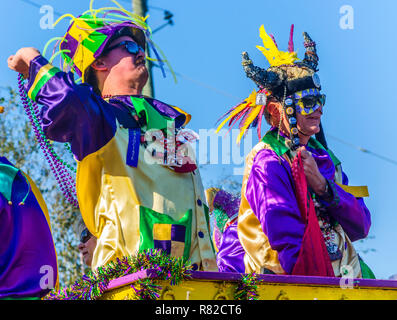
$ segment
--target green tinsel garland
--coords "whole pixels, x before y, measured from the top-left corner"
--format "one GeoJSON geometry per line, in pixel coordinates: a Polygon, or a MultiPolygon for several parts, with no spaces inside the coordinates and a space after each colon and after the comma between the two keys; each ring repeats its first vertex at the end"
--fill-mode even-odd
{"type": "MultiPolygon", "coordinates": [[[[150,249],[138,253],[133,256],[125,257],[121,259],[118,258],[104,266],[99,268],[94,272],[90,272],[84,275],[72,285],[61,289],[57,291],[53,290],[48,295],[44,297],[44,300],[95,300],[101,297],[111,280],[146,269],[153,269],[157,274],[157,280],[170,280],[171,285],[177,285],[182,281],[189,278],[192,266],[186,262],[183,258],[178,258],[172,257],[163,251],[155,249],[150,249]]],[[[154,284],[152,279],[143,279],[137,281],[131,286],[135,291],[137,299],[158,299],[161,286],[154,284]]]]}
{"type": "Polygon", "coordinates": [[[252,273],[253,274],[248,274],[242,275],[242,277],[238,285],[237,286],[234,296],[235,301],[236,300],[258,300],[259,294],[258,296],[257,287],[257,278],[256,274],[252,273]]]}
{"type": "Polygon", "coordinates": [[[139,300],[156,300],[159,298],[162,287],[159,285],[153,282],[153,279],[148,278],[137,281],[134,284],[130,286],[135,290],[135,295],[138,301],[139,300]]]}

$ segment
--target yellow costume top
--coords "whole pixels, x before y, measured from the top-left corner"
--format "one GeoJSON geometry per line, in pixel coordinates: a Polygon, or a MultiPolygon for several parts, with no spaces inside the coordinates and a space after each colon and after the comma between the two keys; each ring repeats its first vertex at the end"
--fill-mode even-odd
{"type": "Polygon", "coordinates": [[[214,252],[210,238],[208,210],[199,171],[181,172],[171,166],[155,163],[155,154],[148,152],[148,144],[141,140],[145,130],[157,129],[167,133],[167,124],[171,122],[176,130],[181,130],[191,117],[179,109],[157,100],[141,96],[119,96],[106,101],[95,94],[90,86],[84,84],[76,85],[72,73],[66,73],[53,66],[43,57],[39,56],[31,62],[29,82],[27,89],[30,98],[43,105],[42,111],[43,131],[49,139],[61,142],[69,142],[73,153],[78,163],[76,182],[76,190],[81,214],[88,229],[97,239],[97,246],[93,258],[92,268],[94,269],[115,259],[134,254],[140,249],[161,248],[173,256],[189,258],[195,269],[209,271],[217,270],[214,252]]]}

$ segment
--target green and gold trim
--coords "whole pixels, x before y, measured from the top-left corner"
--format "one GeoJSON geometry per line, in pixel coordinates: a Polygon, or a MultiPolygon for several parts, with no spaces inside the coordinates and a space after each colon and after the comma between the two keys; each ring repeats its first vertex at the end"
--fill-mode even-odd
{"type": "Polygon", "coordinates": [[[169,246],[171,250],[168,254],[186,259],[190,257],[191,239],[192,209],[187,210],[183,216],[179,220],[175,220],[166,214],[162,214],[144,206],[140,206],[140,242],[139,251],[142,251],[150,249],[164,249],[169,246]],[[164,244],[164,248],[160,247],[164,244]]]}
{"type": "Polygon", "coordinates": [[[33,83],[28,92],[28,94],[29,98],[35,101],[35,99],[38,93],[43,86],[53,77],[59,72],[62,71],[50,64],[47,64],[42,67],[41,67],[37,73],[33,83]]]}

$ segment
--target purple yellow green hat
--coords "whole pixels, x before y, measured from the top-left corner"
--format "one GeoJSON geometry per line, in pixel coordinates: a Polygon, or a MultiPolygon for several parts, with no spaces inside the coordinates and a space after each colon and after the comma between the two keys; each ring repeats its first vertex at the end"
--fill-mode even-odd
{"type": "Polygon", "coordinates": [[[165,78],[164,64],[167,64],[172,73],[172,70],[165,56],[153,42],[151,38],[152,33],[150,28],[146,22],[147,17],[142,17],[126,10],[120,4],[113,0],[110,0],[117,6],[97,9],[92,9],[93,0],[90,0],[90,9],[76,17],[70,14],[66,14],[59,18],[54,24],[54,26],[67,17],[71,18],[70,25],[66,33],[63,37],[56,37],[47,42],[43,54],[44,55],[49,44],[55,40],[57,41],[50,60],[51,63],[57,55],[61,55],[61,69],[64,71],[71,71],[77,74],[84,83],[84,74],[88,68],[102,53],[110,39],[118,32],[122,29],[128,27],[131,31],[135,41],[144,49],[146,42],[154,53],[155,59],[147,57],[149,60],[158,62],[165,78]],[[161,52],[161,56],[157,51],[161,52]]]}

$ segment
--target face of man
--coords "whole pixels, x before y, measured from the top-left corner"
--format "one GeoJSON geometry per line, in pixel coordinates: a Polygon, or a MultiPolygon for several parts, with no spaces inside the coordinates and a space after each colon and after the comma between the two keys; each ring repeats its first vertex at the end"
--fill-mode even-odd
{"type": "Polygon", "coordinates": [[[125,45],[116,46],[124,41],[135,41],[129,36],[123,36],[118,38],[109,44],[108,48],[115,47],[97,60],[94,67],[97,71],[104,72],[106,75],[106,81],[112,81],[116,83],[121,83],[136,88],[143,88],[148,79],[148,72],[146,65],[145,53],[140,50],[135,54],[128,51],[125,45]]]}
{"type": "Polygon", "coordinates": [[[323,113],[323,108],[325,101],[325,95],[320,93],[320,91],[316,89],[309,89],[295,93],[295,105],[296,111],[297,127],[300,133],[307,136],[311,136],[319,132],[320,130],[321,117],[323,113]]]}
{"type": "Polygon", "coordinates": [[[322,107],[321,107],[312,113],[308,115],[302,115],[298,113],[297,114],[297,127],[300,132],[307,136],[311,136],[319,132],[320,131],[320,127],[321,117],[323,113],[322,111],[322,107]]]}
{"type": "Polygon", "coordinates": [[[92,236],[85,242],[80,242],[79,246],[78,244],[78,249],[81,255],[82,255],[83,261],[86,265],[90,267],[92,262],[93,253],[95,249],[97,240],[94,236],[92,236]]]}
{"type": "Polygon", "coordinates": [[[95,248],[97,239],[92,235],[89,233],[87,229],[84,229],[81,234],[80,238],[80,242],[78,246],[78,248],[85,264],[90,267],[92,262],[92,256],[94,253],[95,248]]]}
{"type": "MultiPolygon", "coordinates": [[[[296,105],[296,118],[297,122],[298,134],[300,139],[303,144],[307,143],[308,139],[320,131],[320,127],[321,119],[323,112],[323,105],[318,105],[310,111],[306,108],[305,112],[301,111],[303,113],[310,113],[308,114],[302,115],[299,111],[298,107],[296,105]]],[[[282,105],[278,102],[270,102],[267,107],[270,114],[270,119],[271,125],[278,127],[280,124],[280,129],[288,136],[290,132],[290,127],[289,122],[282,105]],[[282,120],[280,123],[280,116],[282,116],[282,120]]]]}

